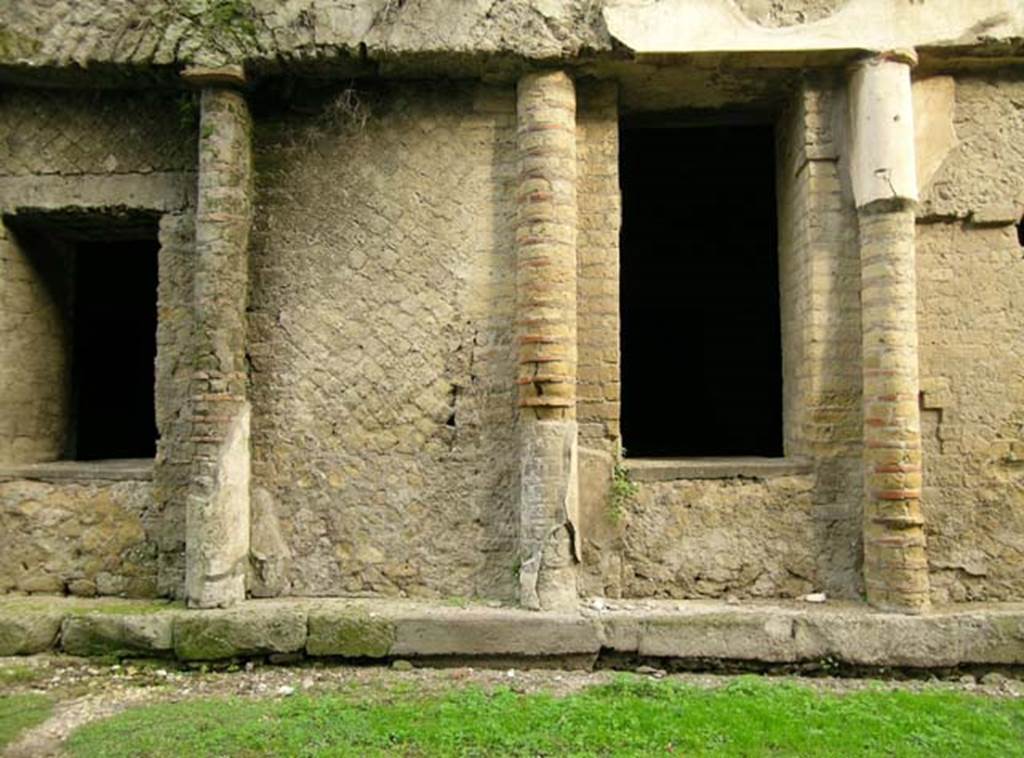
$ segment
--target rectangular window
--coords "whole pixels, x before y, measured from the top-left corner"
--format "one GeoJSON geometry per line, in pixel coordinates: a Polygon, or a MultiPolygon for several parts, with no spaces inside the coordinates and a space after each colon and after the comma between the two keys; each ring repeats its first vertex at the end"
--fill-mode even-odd
{"type": "Polygon", "coordinates": [[[687,128],[623,128],[620,140],[620,171],[623,206],[621,260],[622,436],[629,457],[782,456],[782,381],[774,143],[771,126],[708,126],[687,128]]]}
{"type": "Polygon", "coordinates": [[[158,246],[156,220],[44,212],[5,218],[13,242],[8,249],[14,275],[9,285],[6,321],[20,324],[17,333],[9,336],[1,354],[9,365],[3,396],[12,402],[4,405],[16,431],[13,460],[33,462],[154,457],[157,439],[154,398],[156,345],[158,246]]]}
{"type": "Polygon", "coordinates": [[[74,278],[72,388],[73,458],[80,460],[127,458],[152,458],[155,454],[156,434],[154,400],[154,385],[156,346],[157,243],[155,238],[107,242],[82,242],[77,245],[74,278]]]}

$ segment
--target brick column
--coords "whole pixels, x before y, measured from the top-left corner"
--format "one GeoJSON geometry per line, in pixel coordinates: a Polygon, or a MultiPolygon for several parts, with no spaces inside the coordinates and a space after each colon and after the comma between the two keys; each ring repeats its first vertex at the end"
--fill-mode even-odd
{"type": "Polygon", "coordinates": [[[577,356],[576,337],[576,99],[573,81],[563,72],[528,74],[519,81],[517,110],[519,177],[517,191],[518,220],[516,233],[517,283],[518,394],[520,447],[520,603],[531,609],[569,608],[577,606],[577,567],[579,562],[576,391],[577,356]]]}
{"type": "Polygon", "coordinates": [[[850,82],[851,134],[851,176],[858,213],[861,264],[865,489],[863,522],[864,560],[863,569],[868,601],[880,609],[909,613],[923,612],[929,607],[929,583],[924,522],[920,501],[922,485],[922,454],[919,407],[917,308],[915,264],[915,205],[917,198],[910,71],[915,59],[912,53],[888,53],[861,62],[854,68],[850,82]]]}
{"type": "Polygon", "coordinates": [[[190,607],[228,606],[245,598],[245,579],[249,548],[250,504],[249,406],[246,390],[245,340],[248,279],[247,251],[252,215],[251,121],[247,103],[240,89],[245,80],[240,68],[229,67],[214,69],[190,69],[183,74],[190,83],[200,88],[199,164],[195,238],[194,307],[194,362],[190,393],[194,451],[186,513],[186,593],[190,607]]]}

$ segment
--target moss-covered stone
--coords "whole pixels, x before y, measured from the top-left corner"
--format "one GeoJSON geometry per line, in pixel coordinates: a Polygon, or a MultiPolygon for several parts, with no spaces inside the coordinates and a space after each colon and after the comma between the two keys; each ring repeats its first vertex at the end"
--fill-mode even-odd
{"type": "Polygon", "coordinates": [[[114,615],[110,613],[92,613],[87,615],[70,616],[64,620],[62,627],[61,646],[66,653],[82,656],[111,656],[119,658],[129,656],[157,656],[170,654],[173,648],[173,630],[174,613],[130,615],[114,615]]]}
{"type": "Polygon", "coordinates": [[[188,611],[175,616],[173,629],[174,651],[179,659],[205,661],[278,653],[286,653],[301,650],[306,642],[306,613],[298,608],[283,606],[265,606],[258,608],[235,609],[223,611],[188,611]]]}
{"type": "Polygon", "coordinates": [[[40,49],[41,43],[37,40],[18,33],[0,23],[0,61],[14,61],[31,56],[40,49]]]}
{"type": "Polygon", "coordinates": [[[63,614],[57,611],[28,613],[18,613],[0,608],[0,656],[32,654],[47,651],[55,645],[60,629],[63,614]]]}
{"type": "Polygon", "coordinates": [[[324,609],[311,613],[309,619],[309,634],[305,649],[310,656],[337,656],[357,658],[380,658],[388,655],[394,642],[396,634],[393,621],[371,617],[363,609],[324,609]]]}

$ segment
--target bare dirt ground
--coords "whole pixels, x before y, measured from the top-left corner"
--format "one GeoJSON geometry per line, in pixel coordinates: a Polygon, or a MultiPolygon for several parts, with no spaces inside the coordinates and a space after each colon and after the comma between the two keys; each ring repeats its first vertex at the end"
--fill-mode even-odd
{"type": "MultiPolygon", "coordinates": [[[[180,668],[172,661],[151,661],[117,664],[100,664],[92,660],[52,655],[0,659],[0,694],[37,693],[47,694],[57,703],[52,718],[29,731],[2,753],[5,758],[62,755],[62,745],[70,733],[79,726],[133,706],[198,698],[238,697],[249,698],[284,698],[300,693],[312,694],[342,692],[364,700],[387,697],[396,689],[423,695],[465,685],[487,689],[506,687],[522,694],[543,691],[562,696],[614,679],[621,671],[568,671],[553,669],[414,668],[402,660],[391,667],[338,665],[321,662],[288,666],[248,663],[225,671],[180,668]]],[[[994,697],[1024,698],[1024,681],[998,674],[988,674],[979,680],[969,674],[950,680],[928,679],[890,680],[826,677],[773,676],[771,680],[796,682],[824,692],[846,693],[872,687],[910,691],[937,690],[966,692],[994,697]]],[[[672,675],[651,667],[638,667],[636,673],[658,679],[674,680],[701,687],[721,687],[735,677],[723,675],[686,673],[672,675]]]]}

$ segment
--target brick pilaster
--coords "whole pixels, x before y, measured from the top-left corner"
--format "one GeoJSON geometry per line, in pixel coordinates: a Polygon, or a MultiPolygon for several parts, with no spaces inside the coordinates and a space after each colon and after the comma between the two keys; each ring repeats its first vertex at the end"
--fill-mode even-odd
{"type": "Polygon", "coordinates": [[[229,67],[222,69],[195,69],[184,73],[191,83],[201,87],[198,189],[195,237],[194,304],[194,361],[190,395],[194,451],[186,514],[186,593],[190,607],[228,606],[245,598],[245,579],[249,548],[249,485],[250,481],[249,410],[246,388],[245,339],[248,268],[247,253],[252,214],[251,120],[246,99],[239,87],[243,82],[241,71],[229,67]]]}
{"type": "Polygon", "coordinates": [[[911,613],[923,612],[929,605],[929,576],[921,498],[922,484],[922,453],[919,405],[917,306],[915,262],[915,219],[916,185],[910,85],[911,56],[891,54],[863,61],[854,71],[851,81],[852,151],[851,162],[858,213],[861,267],[865,489],[864,514],[864,580],[869,603],[883,609],[911,613]]]}
{"type": "Polygon", "coordinates": [[[576,96],[573,81],[561,71],[525,75],[518,83],[517,128],[519,175],[517,190],[517,310],[518,370],[517,375],[520,434],[520,597],[522,605],[532,608],[574,607],[577,601],[578,532],[576,525],[578,493],[576,402],[577,354],[576,170],[576,96]]]}

